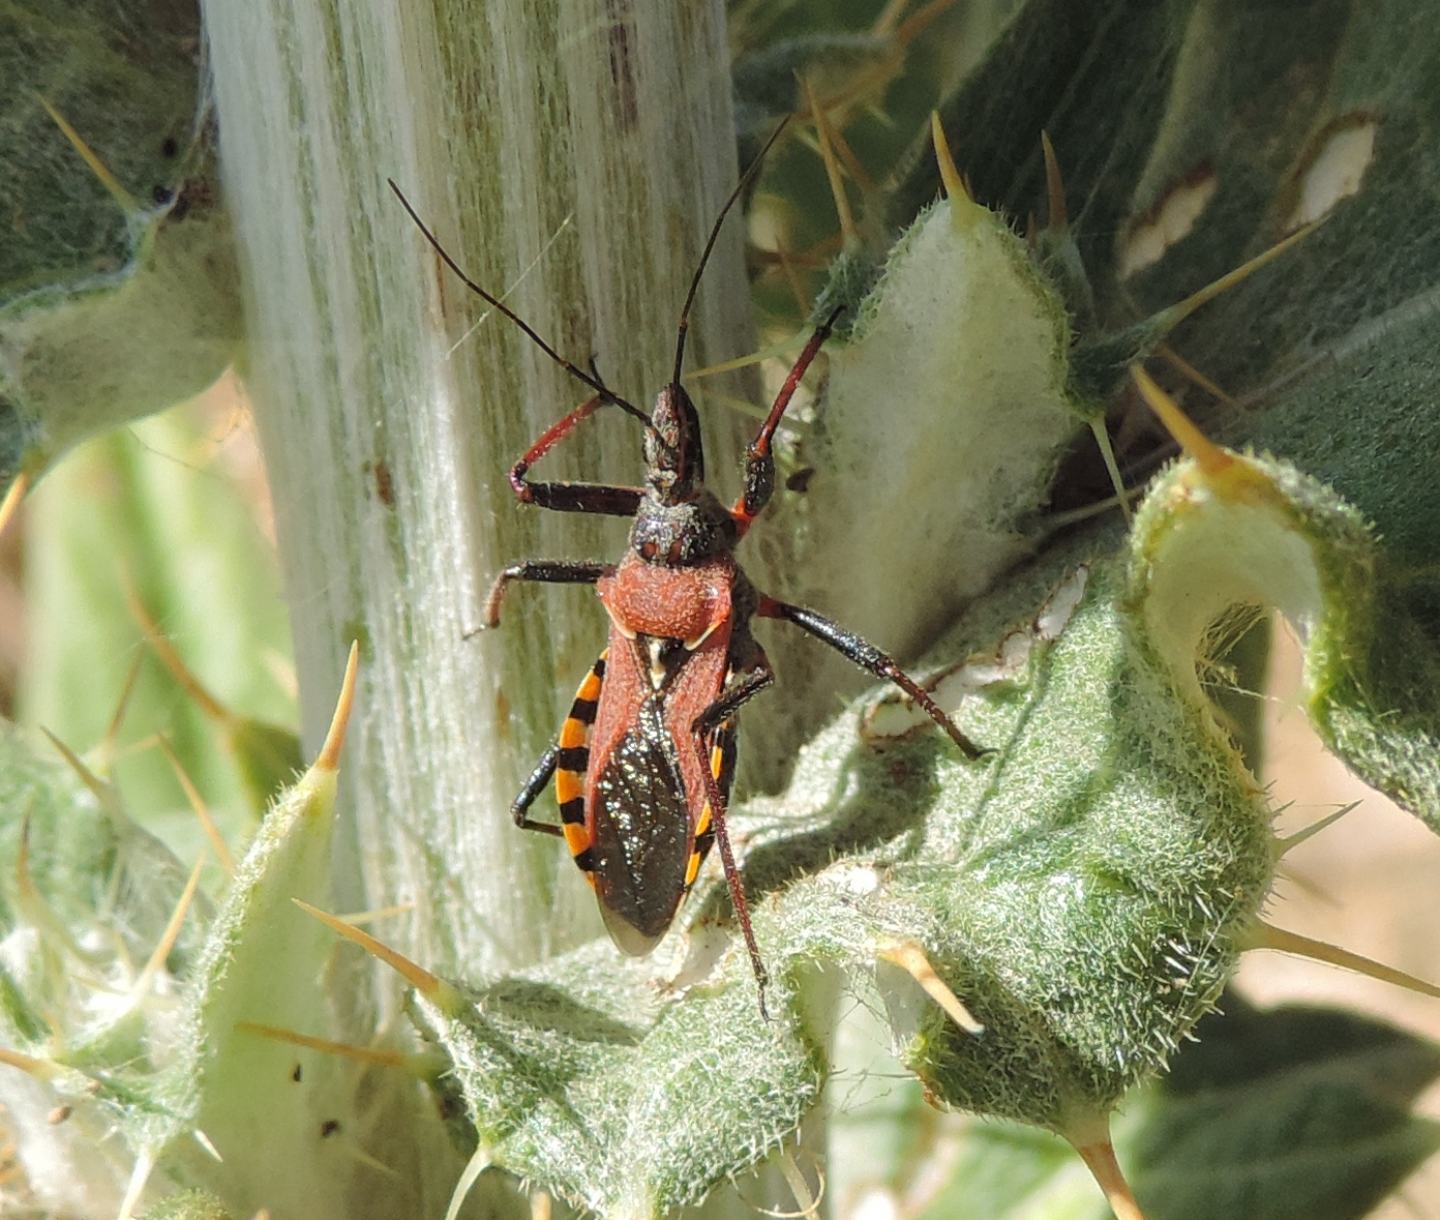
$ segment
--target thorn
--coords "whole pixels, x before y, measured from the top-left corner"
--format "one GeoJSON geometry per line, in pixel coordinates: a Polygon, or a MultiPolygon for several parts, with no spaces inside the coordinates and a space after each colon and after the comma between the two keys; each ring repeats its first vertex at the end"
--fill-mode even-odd
{"type": "Polygon", "coordinates": [[[938,167],[947,197],[952,198],[968,195],[955,163],[937,111],[931,111],[931,134],[938,167]]]}
{"type": "Polygon", "coordinates": [[[1267,949],[1305,957],[1336,966],[1431,997],[1440,998],[1440,987],[1403,972],[1337,946],[1270,925],[1257,920],[1240,940],[1241,950],[1267,949]]]}
{"type": "Polygon", "coordinates": [[[212,695],[185,662],[154,620],[141,600],[132,579],[127,574],[122,581],[123,593],[128,609],[152,649],[177,682],[204,714],[228,728],[235,726],[237,718],[212,695]]]}
{"type": "Polygon", "coordinates": [[[146,211],[135,197],[114,176],[109,169],[72,126],[52,105],[43,95],[36,94],[37,100],[73,147],[94,175],[127,214],[134,216],[146,211]]]}
{"type": "Polygon", "coordinates": [[[492,1162],[489,1150],[482,1143],[477,1148],[460,1175],[449,1202],[444,1220],[458,1220],[462,1206],[474,1184],[485,1170],[491,1166],[492,1162]]]}
{"type": "Polygon", "coordinates": [[[1293,246],[1312,234],[1323,222],[1315,221],[1299,229],[1258,255],[1174,305],[1160,311],[1151,319],[1151,323],[1163,334],[1168,333],[1202,306],[1240,283],[1251,275],[1279,257],[1293,246]]]}
{"type": "Polygon", "coordinates": [[[1121,509],[1127,526],[1133,524],[1133,516],[1130,510],[1129,502],[1132,493],[1125,488],[1123,480],[1103,416],[1098,416],[1090,419],[1089,423],[1116,495],[1115,499],[1121,509]]]}
{"type": "Polygon", "coordinates": [[[837,213],[845,247],[849,248],[859,246],[861,240],[857,229],[834,150],[828,116],[825,109],[817,101],[808,77],[801,75],[798,81],[815,124],[822,159],[837,213]]]}
{"type": "Polygon", "coordinates": [[[1080,1138],[1067,1132],[1061,1132],[1084,1162],[1104,1194],[1117,1220],[1145,1220],[1144,1215],[1133,1195],[1120,1167],[1109,1134],[1107,1120],[1100,1119],[1099,1130],[1090,1138],[1080,1138]]]}
{"type": "Polygon", "coordinates": [[[1068,231],[1068,212],[1066,206],[1062,174],[1048,133],[1042,130],[1041,140],[1045,169],[1048,200],[1048,214],[1047,227],[1052,233],[1063,234],[1068,231]]]}
{"type": "Polygon", "coordinates": [[[35,886],[30,870],[30,833],[34,798],[23,816],[15,865],[17,897],[16,905],[20,912],[37,931],[52,937],[75,958],[93,965],[98,964],[98,956],[84,951],[35,886]]]}
{"type": "Polygon", "coordinates": [[[227,875],[233,875],[235,868],[234,858],[206,803],[186,771],[178,755],[165,735],[157,735],[157,743],[167,758],[217,858],[218,862],[227,875]]]}
{"type": "Polygon", "coordinates": [[[338,770],[340,756],[353,706],[359,662],[359,642],[352,641],[341,689],[325,742],[314,763],[315,768],[322,771],[333,772],[338,770]]]}
{"type": "Polygon", "coordinates": [[[394,916],[412,913],[416,905],[413,901],[340,916],[343,921],[352,926],[358,926],[386,919],[394,916]]]}
{"type": "Polygon", "coordinates": [[[85,786],[96,798],[107,815],[117,819],[121,817],[116,793],[114,787],[94,773],[72,749],[47,728],[40,726],[40,730],[51,743],[85,786]]]}
{"type": "Polygon", "coordinates": [[[117,1220],[131,1220],[155,1163],[155,1155],[153,1149],[143,1148],[136,1155],[133,1170],[117,1216],[117,1220]]]}
{"type": "Polygon", "coordinates": [[[0,1064],[6,1064],[23,1071],[37,1080],[48,1081],[57,1077],[61,1071],[60,1067],[51,1060],[37,1058],[8,1048],[0,1048],[0,1064]]]}
{"type": "Polygon", "coordinates": [[[97,758],[96,767],[108,777],[113,773],[114,765],[121,754],[117,743],[122,724],[138,681],[144,658],[143,653],[137,652],[124,681],[121,692],[99,746],[90,753],[97,758]]]}
{"type": "Polygon", "coordinates": [[[273,648],[266,647],[261,654],[261,661],[278,688],[292,701],[298,699],[299,690],[297,674],[293,663],[273,648]]]}
{"type": "Polygon", "coordinates": [[[901,17],[910,0],[887,0],[881,11],[872,23],[870,33],[873,38],[878,39],[890,37],[899,23],[901,17]]]}
{"type": "Polygon", "coordinates": [[[197,1128],[191,1131],[191,1136],[204,1151],[218,1163],[224,1163],[223,1157],[210,1138],[206,1133],[197,1128]]]}
{"type": "Polygon", "coordinates": [[[777,1165],[791,1191],[797,1205],[797,1211],[783,1211],[761,1208],[754,1209],[777,1220],[798,1220],[802,1217],[818,1220],[820,1204],[825,1196],[826,1180],[817,1163],[817,1190],[813,1193],[795,1158],[788,1149],[782,1147],[776,1157],[777,1165]]]}
{"type": "MultiPolygon", "coordinates": [[[[703,416],[708,413],[705,404],[712,402],[734,412],[747,419],[762,422],[768,417],[768,410],[757,406],[747,400],[716,390],[706,390],[692,389],[691,393],[703,416]]],[[[803,423],[799,428],[795,428],[793,422],[787,418],[786,422],[787,428],[803,433],[805,429],[803,423]]]]}
{"type": "Polygon", "coordinates": [[[1042,518],[1048,534],[1076,523],[1090,519],[1102,513],[1107,512],[1123,503],[1129,505],[1142,494],[1143,488],[1128,489],[1123,498],[1112,496],[1078,508],[1047,514],[1042,518]]]}
{"type": "Polygon", "coordinates": [[[906,940],[880,945],[876,951],[876,957],[904,969],[962,1030],[976,1037],[984,1032],[984,1025],[975,1018],[935,971],[921,945],[914,941],[906,940]]]}
{"type": "Polygon", "coordinates": [[[20,505],[30,486],[30,475],[22,469],[15,476],[0,503],[0,537],[2,537],[12,518],[16,517],[20,505]]]}
{"type": "Polygon", "coordinates": [[[1209,440],[1185,414],[1179,406],[1145,371],[1141,365],[1135,363],[1131,368],[1132,376],[1144,400],[1178,444],[1197,464],[1203,473],[1212,478],[1222,475],[1234,464],[1235,459],[1226,451],[1209,440]]]}
{"type": "Polygon", "coordinates": [[[846,171],[864,195],[873,195],[878,188],[874,180],[857,157],[841,130],[832,127],[831,136],[835,150],[846,171]]]}
{"type": "Polygon", "coordinates": [[[803,347],[810,337],[809,328],[791,337],[748,354],[688,372],[686,378],[687,382],[751,366],[767,359],[793,355],[803,347]]]}
{"type": "MultiPolygon", "coordinates": [[[[827,112],[839,110],[847,115],[858,108],[886,127],[894,126],[893,121],[878,104],[867,100],[867,95],[884,90],[894,78],[898,69],[903,63],[903,48],[896,48],[902,53],[883,54],[867,66],[853,73],[834,94],[820,99],[827,112]]],[[[813,114],[806,105],[796,109],[791,117],[803,122],[813,121],[813,114]]]]}
{"type": "Polygon", "coordinates": [[[895,35],[895,41],[902,47],[908,47],[935,20],[959,0],[931,0],[931,2],[906,19],[899,27],[895,35]]]}
{"type": "Polygon", "coordinates": [[[1310,838],[1324,830],[1360,805],[1362,801],[1358,799],[1341,807],[1298,831],[1286,836],[1277,836],[1274,841],[1273,850],[1276,858],[1283,856],[1310,838]]]}
{"type": "Polygon", "coordinates": [[[203,854],[196,862],[173,912],[154,951],[136,978],[130,990],[128,1008],[137,1005],[143,998],[154,978],[162,968],[177,940],[186,915],[198,888],[203,862],[203,854]]]}
{"type": "Polygon", "coordinates": [[[342,1145],[345,1152],[356,1162],[384,1175],[395,1181],[403,1180],[401,1174],[392,1166],[382,1161],[353,1142],[346,1140],[342,1145]]]}
{"type": "Polygon", "coordinates": [[[1317,903],[1337,912],[1344,909],[1344,903],[1321,884],[1307,876],[1291,869],[1282,862],[1276,864],[1272,893],[1278,896],[1281,891],[1282,884],[1293,886],[1317,903]]]}
{"type": "Polygon", "coordinates": [[[280,1042],[307,1048],[366,1064],[406,1069],[419,1076],[427,1075],[426,1071],[420,1069],[421,1057],[390,1049],[383,1049],[318,1038],[280,1027],[246,1020],[236,1022],[235,1029],[280,1042]]]}
{"type": "Polygon", "coordinates": [[[1177,372],[1200,388],[1228,406],[1238,406],[1237,400],[1226,392],[1216,383],[1180,356],[1169,344],[1161,343],[1155,349],[1154,354],[1169,363],[1177,372]]]}
{"type": "Polygon", "coordinates": [[[976,204],[956,166],[938,112],[931,110],[931,128],[932,142],[943,186],[951,205],[952,223],[958,230],[962,231],[972,227],[984,210],[976,204]]]}
{"type": "Polygon", "coordinates": [[[358,928],[297,898],[291,898],[295,905],[342,937],[356,944],[398,973],[420,993],[447,1013],[458,1010],[462,1004],[461,997],[454,987],[399,952],[358,928]]]}
{"type": "Polygon", "coordinates": [[[799,251],[752,246],[751,257],[755,262],[763,264],[787,261],[794,267],[823,272],[829,266],[840,249],[840,239],[838,234],[819,240],[809,247],[799,251]]]}
{"type": "Polygon", "coordinates": [[[797,307],[797,312],[803,317],[810,312],[811,304],[797,271],[793,257],[787,251],[777,250],[780,269],[797,307]]]}

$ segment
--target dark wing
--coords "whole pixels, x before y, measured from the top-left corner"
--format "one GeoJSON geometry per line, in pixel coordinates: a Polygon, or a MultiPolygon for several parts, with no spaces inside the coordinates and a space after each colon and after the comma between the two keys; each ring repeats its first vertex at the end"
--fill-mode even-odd
{"type": "Polygon", "coordinates": [[[598,766],[593,782],[590,850],[593,854],[593,879],[606,926],[617,946],[635,957],[648,953],[667,931],[684,892],[690,833],[688,807],[674,746],[665,727],[662,697],[653,694],[641,700],[633,724],[598,766]]]}
{"type": "MultiPolygon", "coordinates": [[[[689,726],[720,695],[726,675],[730,625],[726,620],[692,651],[674,642],[660,653],[666,676],[659,691],[652,680],[648,637],[632,640],[612,632],[607,675],[590,745],[585,807],[592,876],[607,929],[622,951],[643,956],[663,937],[693,877],[691,869],[698,832],[710,829],[704,773],[708,762],[696,750],[689,726]]],[[[712,835],[699,844],[702,858],[712,835]]],[[[706,746],[720,742],[717,734],[706,746]]]]}

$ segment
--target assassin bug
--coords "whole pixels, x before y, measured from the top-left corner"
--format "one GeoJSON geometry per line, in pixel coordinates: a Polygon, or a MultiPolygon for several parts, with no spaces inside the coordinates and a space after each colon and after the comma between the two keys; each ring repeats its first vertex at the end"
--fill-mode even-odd
{"type": "Polygon", "coordinates": [[[831,331],[840,311],[833,312],[808,340],[745,455],[742,496],[728,509],[705,485],[699,415],[680,382],[690,310],[725,217],[780,132],[782,123],[728,198],[712,227],[680,313],[672,374],[649,415],[606,388],[593,364],[588,373],[560,355],[519,316],[468,277],[436,239],[392,181],[390,186],[442,260],[466,284],[594,394],[548,429],[510,469],[509,481],[520,502],[560,511],[631,517],[629,548],[618,563],[532,559],[507,566],[497,577],[486,601],[483,625],[497,628],[505,592],[513,581],[593,585],[610,618],[609,644],[581,684],[557,739],[542,756],[511,807],[517,826],[562,837],[597,895],[604,922],[617,947],[630,955],[645,955],[663,938],[712,844],[718,843],[726,879],[758,985],[762,1013],[767,975],[753,932],[744,890],[725,827],[736,749],[735,712],[775,680],[768,658],[749,630],[753,617],[788,620],[873,674],[896,684],[922,707],[969,759],[981,752],[895,661],[868,642],[815,612],[757,592],[735,561],[732,551],[770,499],[774,488],[773,436],[801,379],[831,331]],[[641,487],[529,481],[529,468],[604,404],[617,407],[644,423],[645,486],[641,487]],[[554,778],[561,825],[532,821],[529,809],[554,778]]]}

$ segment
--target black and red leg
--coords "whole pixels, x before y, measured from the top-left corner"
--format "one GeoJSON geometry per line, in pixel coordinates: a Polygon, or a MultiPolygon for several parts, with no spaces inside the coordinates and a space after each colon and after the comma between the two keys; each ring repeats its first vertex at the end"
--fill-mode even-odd
{"type": "Polygon", "coordinates": [[[609,571],[613,570],[613,565],[597,561],[551,560],[530,560],[509,565],[496,576],[486,600],[482,628],[491,629],[498,627],[501,607],[510,584],[515,581],[560,584],[594,584],[609,571]]]}
{"type": "Polygon", "coordinates": [[[716,734],[741,706],[775,681],[774,671],[762,650],[756,644],[745,671],[736,675],[730,687],[691,723],[692,746],[698,754],[706,784],[710,815],[709,831],[713,831],[736,916],[741,928],[757,983],[761,1013],[769,1020],[764,996],[768,977],[753,931],[743,881],[736,866],[727,830],[727,802],[720,780],[711,764],[710,754],[716,734]]]}
{"type": "Polygon", "coordinates": [[[609,400],[598,394],[586,400],[545,431],[510,470],[509,480],[515,494],[521,502],[558,511],[589,513],[627,517],[635,516],[643,493],[639,488],[596,484],[561,482],[531,482],[525,477],[530,468],[543,457],[576,426],[609,400]]]}
{"type": "Polygon", "coordinates": [[[977,759],[987,752],[972,742],[934,701],[929,694],[904,672],[893,659],[860,636],[843,628],[816,612],[763,596],[756,611],[759,616],[788,621],[835,649],[855,664],[875,676],[893,683],[913,699],[938,726],[942,728],[968,759],[977,759]]]}
{"type": "Polygon", "coordinates": [[[744,491],[730,512],[742,536],[773,495],[775,475],[772,447],[773,437],[797,388],[843,310],[843,306],[835,309],[813,334],[793,366],[778,394],[765,421],[747,448],[743,476],[744,491]]]}

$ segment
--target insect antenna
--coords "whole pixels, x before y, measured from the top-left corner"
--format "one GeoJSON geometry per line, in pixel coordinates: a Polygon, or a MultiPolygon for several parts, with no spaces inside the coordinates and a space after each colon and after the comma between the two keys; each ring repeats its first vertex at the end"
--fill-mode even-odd
{"type": "Polygon", "coordinates": [[[779,122],[760,151],[741,177],[724,204],[711,229],[694,274],[679,318],[672,384],[680,383],[690,312],[697,294],[702,275],[728,212],[754,177],[767,154],[785,128],[790,117],[787,113],[779,122]]]}
{"type": "Polygon", "coordinates": [[[406,211],[441,259],[466,286],[519,327],[533,342],[564,370],[596,392],[605,403],[617,406],[649,426],[651,422],[648,414],[613,392],[596,376],[592,376],[561,355],[528,323],[499,299],[471,279],[444,247],[418,214],[394,180],[387,178],[388,184],[406,211]]]}

